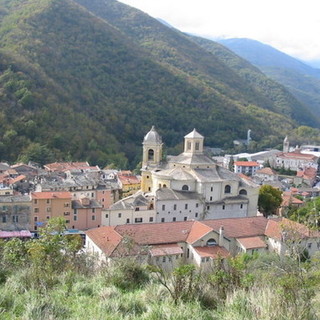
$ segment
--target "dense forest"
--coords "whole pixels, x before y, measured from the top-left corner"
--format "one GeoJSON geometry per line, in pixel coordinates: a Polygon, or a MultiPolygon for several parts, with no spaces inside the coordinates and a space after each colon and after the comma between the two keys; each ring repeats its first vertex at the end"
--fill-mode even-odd
{"type": "Polygon", "coordinates": [[[181,320],[221,319],[230,320],[315,320],[320,318],[320,268],[319,257],[304,261],[297,255],[281,257],[274,254],[262,255],[240,255],[234,258],[228,258],[223,262],[218,258],[206,272],[197,269],[192,265],[181,265],[172,270],[165,271],[156,266],[139,264],[138,259],[130,256],[119,258],[110,265],[98,264],[95,257],[79,252],[82,240],[75,235],[70,237],[60,236],[64,230],[63,219],[52,219],[43,230],[39,239],[24,241],[16,239],[0,242],[0,318],[6,320],[81,319],[85,320],[112,319],[133,319],[156,320],[160,319],[181,320]]]}
{"type": "Polygon", "coordinates": [[[183,34],[164,25],[146,14],[113,0],[76,0],[0,0],[0,159],[12,162],[33,160],[41,164],[55,160],[86,160],[99,165],[115,164],[118,168],[133,167],[140,161],[140,148],[143,137],[152,125],[156,126],[170,152],[178,151],[184,135],[196,127],[206,138],[206,146],[232,148],[234,139],[245,138],[247,130],[251,129],[253,138],[252,149],[277,146],[288,133],[301,137],[307,133],[308,139],[313,140],[319,136],[318,128],[320,121],[309,112],[308,108],[275,83],[263,78],[261,89],[226,65],[220,57],[183,34]]]}

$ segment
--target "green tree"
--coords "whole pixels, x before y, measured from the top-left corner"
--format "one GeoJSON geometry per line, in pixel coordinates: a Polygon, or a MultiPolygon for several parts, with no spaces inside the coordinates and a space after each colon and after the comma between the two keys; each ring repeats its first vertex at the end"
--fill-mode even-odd
{"type": "Polygon", "coordinates": [[[269,185],[264,185],[260,188],[259,193],[258,203],[259,211],[266,217],[272,214],[275,214],[277,209],[278,209],[282,201],[282,192],[279,190],[269,185]]]}

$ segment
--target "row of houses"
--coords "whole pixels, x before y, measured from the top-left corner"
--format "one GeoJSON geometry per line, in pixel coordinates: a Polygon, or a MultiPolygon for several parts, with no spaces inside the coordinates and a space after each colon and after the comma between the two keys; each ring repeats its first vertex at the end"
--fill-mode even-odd
{"type": "Polygon", "coordinates": [[[115,259],[131,256],[137,257],[143,262],[160,266],[167,269],[171,269],[181,263],[191,263],[204,268],[209,267],[215,259],[219,258],[223,259],[229,256],[234,256],[240,253],[252,254],[256,252],[262,253],[267,252],[275,252],[280,255],[291,254],[301,254],[307,251],[310,257],[320,250],[320,233],[313,231],[302,225],[284,218],[268,219],[260,217],[206,220],[133,225],[106,226],[86,231],[86,251],[95,255],[103,262],[110,263],[115,259]]]}

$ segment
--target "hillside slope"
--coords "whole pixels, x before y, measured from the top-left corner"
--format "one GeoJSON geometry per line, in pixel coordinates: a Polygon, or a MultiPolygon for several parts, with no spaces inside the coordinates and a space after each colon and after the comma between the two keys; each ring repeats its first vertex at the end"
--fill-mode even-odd
{"type": "MultiPolygon", "coordinates": [[[[205,136],[207,145],[222,146],[231,146],[233,138],[244,137],[248,128],[252,130],[254,139],[262,146],[270,143],[270,137],[282,137],[300,122],[293,109],[288,113],[292,101],[284,99],[282,110],[268,97],[257,90],[212,54],[195,44],[182,34],[164,26],[159,22],[136,10],[112,0],[75,1],[69,0],[0,0],[0,105],[0,158],[15,162],[18,156],[32,154],[39,150],[39,146],[45,146],[55,159],[85,159],[101,165],[112,162],[123,168],[127,163],[134,164],[139,160],[141,142],[146,131],[154,124],[158,127],[167,145],[173,147],[180,143],[184,134],[196,127],[205,136]]],[[[306,117],[300,123],[316,125],[318,120],[306,117]]]]}
{"type": "Polygon", "coordinates": [[[320,117],[320,70],[312,67],[270,46],[251,39],[227,39],[219,41],[219,42],[260,69],[264,73],[268,76],[284,86],[298,99],[306,105],[309,106],[315,116],[320,117]]]}

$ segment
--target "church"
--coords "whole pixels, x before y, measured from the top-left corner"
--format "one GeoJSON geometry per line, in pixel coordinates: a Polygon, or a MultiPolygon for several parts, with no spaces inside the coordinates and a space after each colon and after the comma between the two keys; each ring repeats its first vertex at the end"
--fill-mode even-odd
{"type": "Polygon", "coordinates": [[[143,156],[141,172],[141,190],[135,194],[119,201],[110,207],[102,220],[102,225],[115,225],[137,223],[169,222],[180,221],[247,217],[256,216],[259,186],[251,181],[217,165],[213,160],[204,153],[204,137],[195,129],[184,137],[184,150],[179,156],[168,156],[163,160],[163,145],[161,137],[153,126],[145,136],[143,142],[143,156]]]}

